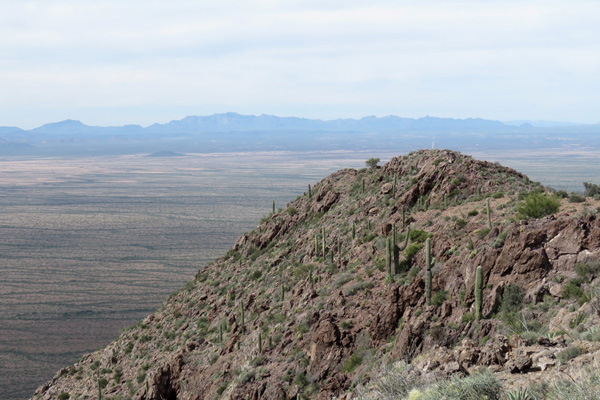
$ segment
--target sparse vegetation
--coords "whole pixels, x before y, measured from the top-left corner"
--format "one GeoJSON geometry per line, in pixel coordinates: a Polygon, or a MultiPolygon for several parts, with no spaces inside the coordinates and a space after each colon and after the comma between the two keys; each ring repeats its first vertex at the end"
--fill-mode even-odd
{"type": "Polygon", "coordinates": [[[380,158],[370,158],[365,162],[366,166],[372,169],[373,169],[377,168],[379,161],[380,163],[380,158]]]}
{"type": "MultiPolygon", "coordinates": [[[[153,394],[158,377],[183,355],[186,374],[172,378],[178,397],[192,397],[195,379],[206,381],[206,397],[245,396],[258,387],[266,387],[263,396],[279,397],[279,389],[306,399],[340,392],[333,375],[341,372],[350,391],[364,383],[378,385],[374,369],[381,359],[410,361],[414,366],[406,368],[405,391],[394,398],[448,399],[509,397],[492,373],[482,372],[485,364],[505,371],[528,370],[529,366],[516,366],[521,345],[535,346],[538,352],[548,347],[550,359],[565,342],[584,348],[595,346],[599,334],[593,328],[598,319],[594,311],[599,267],[592,262],[579,263],[572,272],[573,257],[559,274],[556,260],[580,230],[595,238],[593,217],[579,210],[589,210],[596,203],[566,205],[546,234],[544,221],[517,221],[516,197],[522,192],[523,205],[531,195],[547,195],[544,188],[499,165],[480,162],[449,152],[433,150],[416,152],[409,158],[401,158],[381,168],[341,171],[312,186],[310,195],[302,195],[238,240],[234,249],[197,273],[195,282],[172,294],[162,308],[138,325],[124,331],[111,347],[86,359],[82,372],[68,370],[62,378],[85,386],[95,375],[90,366],[110,380],[107,396],[153,394]],[[419,168],[433,168],[433,159],[448,172],[438,175],[419,168]],[[448,380],[431,378],[447,373],[454,376],[448,380]],[[591,302],[579,310],[574,300],[591,302]],[[457,377],[466,367],[472,375],[462,378],[457,377]]],[[[586,242],[586,251],[594,255],[595,246],[586,242]]]]}
{"type": "Polygon", "coordinates": [[[560,201],[555,197],[547,195],[543,193],[531,193],[524,198],[524,200],[517,209],[519,218],[523,219],[538,218],[556,213],[560,207],[560,201]]]}

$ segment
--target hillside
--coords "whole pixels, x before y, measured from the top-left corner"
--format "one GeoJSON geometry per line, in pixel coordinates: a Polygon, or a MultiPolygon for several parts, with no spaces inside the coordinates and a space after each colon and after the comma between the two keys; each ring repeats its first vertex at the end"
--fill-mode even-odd
{"type": "Polygon", "coordinates": [[[514,170],[446,150],[428,150],[393,159],[382,167],[361,170],[345,169],[328,176],[283,209],[265,217],[256,229],[243,235],[226,255],[199,271],[195,280],[173,295],[157,311],[123,333],[106,348],[83,357],[79,362],[58,372],[54,378],[37,390],[32,399],[98,398],[99,385],[104,399],[239,399],[328,398],[348,395],[356,388],[367,397],[378,398],[381,365],[401,361],[412,364],[412,375],[446,377],[471,374],[485,366],[508,388],[553,379],[600,358],[600,341],[596,276],[600,271],[600,224],[597,219],[599,200],[562,199],[558,213],[528,221],[516,215],[527,193],[538,193],[538,200],[546,189],[514,170]],[[482,266],[482,292],[481,319],[477,319],[475,303],[476,267],[482,266]],[[431,258],[431,297],[426,299],[426,259],[431,258]],[[388,257],[387,238],[393,237],[395,227],[397,248],[388,257]],[[426,257],[427,242],[431,243],[431,257],[426,257]],[[488,225],[487,200],[491,211],[488,225]]]}

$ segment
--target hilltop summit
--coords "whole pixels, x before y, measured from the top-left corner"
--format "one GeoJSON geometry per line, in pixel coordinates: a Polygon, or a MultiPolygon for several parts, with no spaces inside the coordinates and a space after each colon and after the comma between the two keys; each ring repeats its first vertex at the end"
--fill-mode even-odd
{"type": "Polygon", "coordinates": [[[265,217],[253,231],[243,234],[227,254],[199,271],[195,279],[169,298],[160,309],[126,331],[104,349],[85,356],[76,364],[64,369],[34,393],[32,399],[79,398],[96,398],[99,384],[105,399],[274,399],[351,397],[352,389],[360,385],[367,394],[377,380],[380,364],[401,361],[414,365],[413,374],[446,377],[472,374],[483,366],[515,384],[554,378],[565,368],[580,368],[585,358],[600,359],[600,344],[583,336],[600,320],[595,310],[599,299],[592,293],[600,267],[600,224],[596,217],[598,200],[588,198],[585,203],[558,202],[548,190],[512,169],[447,150],[423,150],[392,159],[380,168],[344,169],[323,179],[282,209],[265,217]],[[528,218],[525,200],[556,201],[559,209],[540,219],[528,218]],[[482,270],[482,302],[476,307],[476,267],[482,270]],[[562,363],[561,353],[575,344],[582,352],[562,363]]]}

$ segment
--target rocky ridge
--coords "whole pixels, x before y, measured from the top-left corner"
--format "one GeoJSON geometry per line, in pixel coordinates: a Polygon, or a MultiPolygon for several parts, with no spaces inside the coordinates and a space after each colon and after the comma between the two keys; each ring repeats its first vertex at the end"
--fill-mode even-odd
{"type": "Polygon", "coordinates": [[[104,349],[83,357],[78,363],[64,369],[34,393],[32,399],[98,398],[99,385],[104,399],[272,399],[352,397],[352,388],[359,384],[367,385],[380,363],[401,360],[411,363],[422,374],[445,376],[470,373],[483,366],[516,383],[538,379],[600,359],[600,341],[588,340],[600,319],[594,292],[600,249],[600,223],[596,217],[599,201],[587,198],[586,203],[570,203],[564,198],[559,212],[539,219],[518,220],[517,205],[526,193],[547,190],[512,169],[446,150],[428,150],[394,158],[381,168],[360,170],[346,169],[330,175],[281,210],[264,218],[256,229],[243,235],[226,255],[200,270],[195,279],[169,298],[160,309],[126,331],[104,349]],[[386,264],[386,241],[396,227],[401,243],[410,224],[411,232],[407,248],[400,252],[390,274],[386,264]],[[432,282],[433,304],[425,304],[424,241],[429,236],[435,263],[432,282]],[[475,268],[481,265],[484,279],[483,320],[474,319],[475,268]],[[563,363],[560,353],[576,345],[582,352],[563,363]],[[507,309],[508,298],[520,298],[519,308],[507,309]],[[491,204],[491,229],[487,226],[486,199],[491,204]]]}

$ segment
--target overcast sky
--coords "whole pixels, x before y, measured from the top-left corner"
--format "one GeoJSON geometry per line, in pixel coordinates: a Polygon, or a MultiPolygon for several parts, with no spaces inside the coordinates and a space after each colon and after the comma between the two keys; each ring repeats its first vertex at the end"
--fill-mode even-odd
{"type": "Polygon", "coordinates": [[[344,1],[247,0],[191,1],[115,0],[32,1],[0,0],[0,125],[30,128],[65,119],[78,119],[89,125],[149,124],[198,115],[232,111],[247,114],[268,114],[328,119],[392,114],[407,117],[437,116],[458,118],[477,117],[500,120],[535,119],[600,123],[600,2],[579,0],[563,1],[490,0],[456,1],[344,1]]]}

